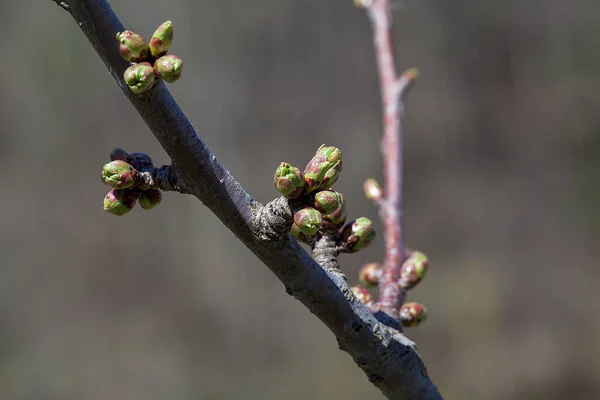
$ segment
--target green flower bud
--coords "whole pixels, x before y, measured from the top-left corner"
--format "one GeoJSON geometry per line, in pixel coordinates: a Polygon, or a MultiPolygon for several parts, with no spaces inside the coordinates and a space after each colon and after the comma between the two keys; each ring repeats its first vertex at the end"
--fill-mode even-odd
{"type": "Polygon", "coordinates": [[[330,189],[337,180],[342,169],[342,153],[337,147],[326,147],[323,144],[317,151],[315,155],[307,165],[305,168],[304,174],[306,183],[305,190],[307,194],[319,189],[330,189]]]}
{"type": "Polygon", "coordinates": [[[407,291],[417,285],[423,278],[429,266],[429,261],[426,255],[418,251],[414,251],[409,254],[407,259],[404,262],[401,268],[400,273],[399,285],[407,291]]]}
{"type": "Polygon", "coordinates": [[[274,183],[278,191],[284,196],[290,199],[298,198],[301,194],[304,187],[304,177],[301,171],[297,168],[283,161],[276,170],[274,178],[274,183]]]}
{"type": "Polygon", "coordinates": [[[137,63],[147,59],[149,47],[142,36],[127,29],[126,31],[117,33],[116,37],[120,44],[119,51],[122,57],[128,61],[137,63]]]}
{"type": "Polygon", "coordinates": [[[151,158],[147,154],[143,153],[136,152],[129,155],[129,160],[130,164],[132,164],[135,169],[140,171],[149,169],[149,168],[153,167],[153,163],[151,158]]]}
{"type": "Polygon", "coordinates": [[[155,75],[152,67],[147,61],[129,66],[124,73],[124,81],[132,92],[137,94],[142,93],[151,89],[155,81],[155,75]]]}
{"type": "Polygon", "coordinates": [[[331,190],[324,190],[316,193],[313,204],[315,208],[323,214],[323,229],[329,231],[336,231],[340,226],[344,224],[346,217],[345,202],[342,194],[331,190]]]}
{"type": "Polygon", "coordinates": [[[421,304],[413,302],[409,302],[402,305],[400,309],[399,317],[403,326],[408,327],[413,327],[419,325],[427,319],[427,309],[421,304]]]}
{"type": "Polygon", "coordinates": [[[342,241],[346,243],[348,252],[357,252],[369,246],[373,241],[376,235],[371,220],[365,217],[361,217],[349,223],[343,228],[341,237],[342,241]]]}
{"type": "Polygon", "coordinates": [[[374,262],[363,265],[359,272],[359,279],[360,283],[367,287],[373,287],[378,285],[381,276],[383,271],[383,266],[379,263],[374,262]]]}
{"type": "Polygon", "coordinates": [[[299,227],[294,222],[290,228],[290,232],[295,239],[302,242],[307,242],[308,240],[307,236],[303,234],[299,227]]]}
{"type": "Polygon", "coordinates": [[[124,161],[129,161],[129,155],[124,149],[120,148],[116,148],[111,151],[110,156],[110,160],[113,161],[119,160],[124,161]]]}
{"type": "Polygon", "coordinates": [[[145,210],[149,210],[159,205],[162,199],[162,194],[160,190],[156,189],[149,189],[142,192],[139,201],[141,207],[145,210]]]}
{"type": "Polygon", "coordinates": [[[173,38],[173,25],[171,21],[166,21],[159,26],[154,33],[150,41],[150,45],[149,46],[152,56],[156,57],[160,57],[164,55],[168,52],[170,46],[173,38]]]}
{"type": "Polygon", "coordinates": [[[382,198],[383,194],[382,188],[376,180],[371,178],[365,181],[363,185],[364,192],[367,199],[374,201],[378,201],[382,198]]]}
{"type": "Polygon", "coordinates": [[[182,60],[178,57],[174,55],[167,55],[161,57],[155,61],[154,66],[154,71],[155,75],[161,77],[164,81],[168,83],[172,83],[176,81],[181,77],[183,64],[182,60]]]}
{"type": "Polygon", "coordinates": [[[370,293],[367,289],[358,285],[356,286],[351,287],[351,289],[355,296],[361,303],[366,304],[372,301],[372,298],[370,293]]]}
{"type": "Polygon", "coordinates": [[[124,215],[129,212],[135,205],[138,195],[139,195],[137,191],[125,189],[125,190],[113,189],[107,193],[104,199],[104,204],[103,209],[108,212],[115,215],[120,216],[124,215]]]}
{"type": "Polygon", "coordinates": [[[321,213],[317,210],[311,207],[305,207],[295,212],[294,217],[294,222],[298,227],[303,234],[309,236],[314,234],[318,232],[321,227],[322,223],[322,218],[321,213]]]}
{"type": "Polygon", "coordinates": [[[133,166],[125,161],[119,160],[115,160],[104,165],[102,169],[102,178],[104,183],[118,189],[126,189],[135,185],[136,181],[137,172],[133,167],[133,166]]]}

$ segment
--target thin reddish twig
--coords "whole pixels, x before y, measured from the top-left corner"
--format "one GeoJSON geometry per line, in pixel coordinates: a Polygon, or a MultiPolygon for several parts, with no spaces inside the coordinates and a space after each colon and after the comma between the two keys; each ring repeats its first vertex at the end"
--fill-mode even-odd
{"type": "Polygon", "coordinates": [[[384,134],[381,145],[384,159],[384,197],[380,203],[380,210],[384,224],[385,248],[385,256],[383,273],[380,279],[379,289],[380,295],[378,308],[394,317],[398,317],[398,310],[405,297],[405,292],[398,284],[400,269],[405,258],[403,223],[403,160],[402,156],[403,134],[401,120],[403,113],[403,98],[405,92],[416,77],[416,70],[410,70],[398,77],[395,61],[392,34],[392,20],[390,0],[357,0],[357,4],[365,8],[371,22],[382,97],[384,134]]]}

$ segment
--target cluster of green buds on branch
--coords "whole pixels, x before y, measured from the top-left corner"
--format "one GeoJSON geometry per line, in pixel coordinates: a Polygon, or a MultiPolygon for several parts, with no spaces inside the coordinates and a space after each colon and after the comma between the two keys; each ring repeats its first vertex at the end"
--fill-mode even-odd
{"type": "Polygon", "coordinates": [[[116,38],[119,43],[119,49],[121,56],[132,64],[124,73],[124,80],[132,92],[138,94],[149,90],[161,79],[168,83],[173,83],[181,77],[183,64],[181,59],[174,55],[167,54],[173,38],[173,25],[171,21],[166,21],[157,28],[148,44],[141,35],[129,30],[117,33],[116,38]]]}
{"type": "MultiPolygon", "coordinates": [[[[421,252],[408,250],[408,255],[401,268],[400,273],[400,277],[397,283],[399,287],[404,293],[413,288],[423,279],[428,269],[429,261],[426,255],[421,252]]],[[[368,288],[375,288],[380,284],[383,273],[383,268],[382,264],[375,262],[364,264],[359,273],[359,284],[353,287],[353,291],[363,293],[359,299],[368,306],[372,303],[370,293],[367,297],[364,293],[369,293],[368,288]]],[[[423,305],[413,302],[407,302],[400,307],[399,314],[399,319],[403,326],[408,327],[413,327],[418,325],[425,321],[427,317],[427,309],[423,305]]]]}
{"type": "Polygon", "coordinates": [[[344,225],[346,221],[346,209],[343,195],[331,189],[336,182],[342,170],[342,153],[337,147],[321,145],[303,171],[283,161],[275,171],[274,182],[277,191],[294,203],[294,221],[290,230],[291,234],[299,240],[309,244],[322,235],[330,235],[336,238],[340,252],[356,252],[365,248],[371,244],[375,237],[372,222],[367,218],[361,217],[344,225]]]}
{"type": "MultiPolygon", "coordinates": [[[[365,217],[360,217],[346,224],[346,208],[343,195],[331,189],[342,171],[342,153],[338,148],[322,145],[303,170],[283,161],[275,171],[274,184],[278,191],[287,198],[294,211],[294,219],[289,232],[299,241],[313,245],[324,235],[330,235],[335,241],[338,252],[353,253],[368,247],[376,237],[372,221],[365,217]]],[[[421,252],[408,250],[406,258],[400,270],[400,277],[396,283],[404,299],[406,291],[416,286],[424,277],[429,264],[427,256],[421,252]]],[[[377,310],[378,304],[374,302],[369,289],[381,285],[385,268],[379,263],[373,262],[364,265],[359,272],[359,284],[351,288],[356,298],[373,311],[377,310]]],[[[427,309],[419,303],[410,302],[402,305],[397,312],[400,323],[404,326],[415,326],[426,320],[427,309]]],[[[379,206],[383,206],[383,191],[376,179],[367,179],[363,186],[366,197],[379,206]]]]}
{"type": "Polygon", "coordinates": [[[142,178],[141,171],[147,171],[153,168],[153,164],[151,158],[147,155],[143,153],[128,153],[119,147],[110,152],[110,162],[104,165],[102,169],[102,182],[113,188],[106,195],[104,199],[104,210],[114,215],[121,216],[126,214],[131,211],[138,201],[142,209],[149,210],[157,206],[162,201],[162,194],[160,190],[148,186],[142,178]]]}

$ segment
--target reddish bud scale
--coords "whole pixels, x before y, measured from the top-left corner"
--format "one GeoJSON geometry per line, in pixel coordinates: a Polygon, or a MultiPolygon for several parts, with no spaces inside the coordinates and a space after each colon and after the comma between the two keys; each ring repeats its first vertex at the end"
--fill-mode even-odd
{"type": "Polygon", "coordinates": [[[133,166],[125,161],[119,160],[115,160],[104,165],[102,169],[102,179],[104,183],[118,189],[125,189],[133,187],[136,182],[137,172],[133,167],[133,166]]]}
{"type": "Polygon", "coordinates": [[[371,220],[365,217],[360,217],[344,226],[341,232],[341,240],[346,244],[348,252],[357,252],[369,246],[374,240],[376,235],[371,220]]]}
{"type": "Polygon", "coordinates": [[[124,215],[129,212],[134,207],[139,196],[139,192],[135,190],[124,189],[124,190],[117,189],[113,189],[107,193],[104,199],[104,204],[103,209],[108,212],[115,215],[120,216],[124,215]]]}
{"type": "Polygon", "coordinates": [[[418,325],[424,322],[427,318],[427,309],[421,304],[413,302],[409,302],[402,305],[400,309],[399,317],[401,321],[403,326],[408,327],[413,327],[418,325]]]}
{"type": "Polygon", "coordinates": [[[323,214],[323,221],[322,230],[329,232],[335,232],[343,225],[346,219],[346,209],[343,194],[329,190],[323,190],[316,193],[313,204],[316,209],[323,214]]]}
{"type": "Polygon", "coordinates": [[[171,21],[164,21],[155,31],[150,41],[149,47],[151,54],[155,57],[160,57],[165,55],[168,51],[170,46],[173,39],[173,31],[174,33],[173,25],[171,21]]]}
{"type": "Polygon", "coordinates": [[[119,42],[119,51],[122,57],[128,61],[133,62],[140,62],[144,60],[148,57],[148,46],[142,36],[127,29],[126,31],[117,33],[116,37],[119,42]]]}
{"type": "Polygon", "coordinates": [[[414,251],[409,254],[409,256],[403,264],[400,271],[400,278],[398,282],[400,286],[406,290],[411,289],[419,283],[424,277],[429,265],[429,261],[426,255],[418,251],[414,251]]]}
{"type": "Polygon", "coordinates": [[[298,227],[303,234],[308,236],[316,234],[322,226],[322,218],[321,213],[317,210],[311,207],[305,207],[295,212],[294,217],[294,222],[298,227]]]}
{"type": "Polygon", "coordinates": [[[306,183],[305,190],[307,194],[319,189],[330,189],[337,180],[342,169],[342,154],[340,150],[334,147],[327,147],[323,144],[317,151],[315,155],[307,165],[305,168],[304,173],[306,183]]]}
{"type": "Polygon", "coordinates": [[[304,188],[304,177],[301,171],[297,168],[283,161],[276,170],[274,177],[274,183],[278,191],[284,196],[290,199],[295,199],[300,196],[304,188]]]}
{"type": "Polygon", "coordinates": [[[383,266],[379,263],[373,262],[365,264],[360,270],[359,273],[359,281],[367,287],[373,287],[378,285],[381,276],[383,271],[383,266]]]}
{"type": "Polygon", "coordinates": [[[154,64],[153,70],[155,75],[161,78],[168,83],[172,83],[176,81],[181,77],[183,65],[183,61],[178,57],[174,55],[167,55],[157,59],[154,64]]]}

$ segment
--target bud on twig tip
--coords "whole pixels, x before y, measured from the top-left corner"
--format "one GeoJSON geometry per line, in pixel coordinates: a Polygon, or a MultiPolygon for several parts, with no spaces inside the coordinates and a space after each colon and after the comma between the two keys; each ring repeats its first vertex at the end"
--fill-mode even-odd
{"type": "Polygon", "coordinates": [[[403,326],[408,327],[413,327],[418,325],[424,322],[427,318],[427,309],[421,304],[414,302],[409,302],[402,305],[399,313],[399,317],[403,326]]]}
{"type": "Polygon", "coordinates": [[[151,54],[155,57],[159,57],[163,56],[167,53],[172,42],[173,36],[173,25],[171,21],[164,21],[155,31],[150,41],[149,47],[151,54]]]}
{"type": "Polygon", "coordinates": [[[308,194],[319,189],[328,189],[332,187],[337,180],[342,169],[342,152],[337,148],[332,146],[327,148],[323,143],[319,148],[311,160],[305,168],[304,175],[306,184],[304,192],[308,194]]]}
{"type": "Polygon", "coordinates": [[[305,184],[302,172],[297,168],[283,161],[276,170],[274,177],[274,184],[278,191],[284,196],[290,199],[298,198],[301,194],[305,184]]]}

